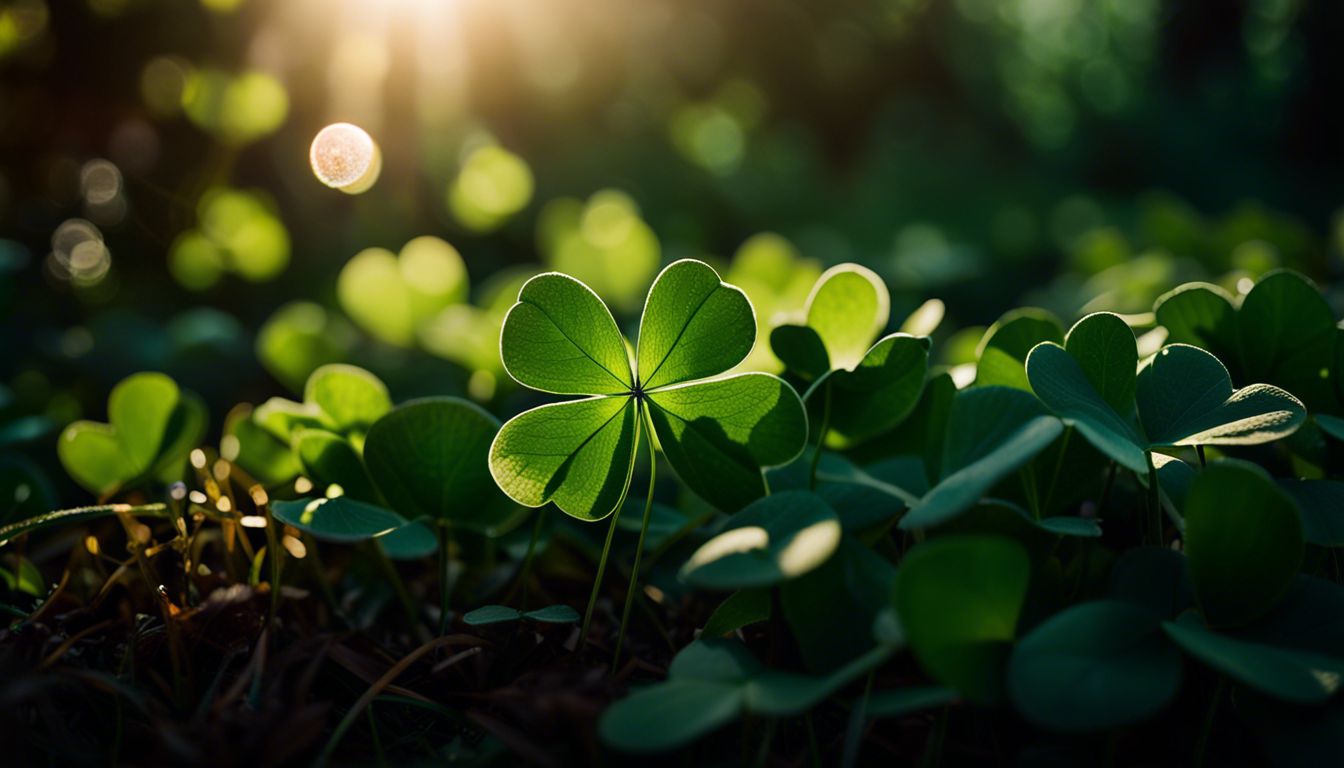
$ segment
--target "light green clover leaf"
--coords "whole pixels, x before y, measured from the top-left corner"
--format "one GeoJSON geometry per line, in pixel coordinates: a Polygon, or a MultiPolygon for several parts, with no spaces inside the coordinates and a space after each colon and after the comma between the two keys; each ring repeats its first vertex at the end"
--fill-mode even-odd
{"type": "Polygon", "coordinates": [[[735,510],[766,493],[762,468],[787,463],[802,451],[808,423],[800,400],[790,385],[770,374],[746,373],[713,378],[737,365],[754,347],[756,324],[752,307],[741,290],[722,282],[714,269],[696,260],[681,260],[665,268],[649,291],[641,321],[632,368],[626,344],[608,308],[585,284],[560,273],[546,273],[527,281],[505,320],[501,336],[501,353],[506,371],[521,384],[545,392],[591,397],[540,406],[516,416],[504,425],[491,446],[489,466],[497,485],[518,503],[535,508],[550,501],[575,518],[595,522],[614,512],[629,485],[640,431],[647,421],[670,464],[689,488],[722,509],[735,510]]]}

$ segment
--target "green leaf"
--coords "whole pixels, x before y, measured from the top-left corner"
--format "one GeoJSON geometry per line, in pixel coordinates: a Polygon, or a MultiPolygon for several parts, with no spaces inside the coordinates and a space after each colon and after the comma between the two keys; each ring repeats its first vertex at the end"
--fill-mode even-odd
{"type": "Polygon", "coordinates": [[[310,375],[305,386],[304,401],[318,407],[324,415],[328,426],[343,434],[367,432],[372,424],[391,409],[391,401],[385,385],[376,376],[358,367],[342,364],[321,366],[310,375]]]}
{"type": "Polygon", "coordinates": [[[231,413],[223,431],[237,441],[237,451],[233,460],[250,475],[267,486],[272,486],[292,480],[302,472],[302,467],[290,449],[287,439],[282,441],[255,421],[255,411],[248,411],[245,405],[231,413]]]}
{"type": "Polygon", "coordinates": [[[740,289],[722,282],[714,270],[702,262],[687,259],[675,262],[661,272],[651,288],[642,315],[636,355],[639,386],[645,392],[722,373],[741,362],[753,348],[756,333],[755,315],[749,301],[740,289]]]}
{"type": "Polygon", "coordinates": [[[745,709],[751,714],[770,717],[795,717],[807,711],[889,656],[892,649],[880,646],[825,676],[816,676],[766,669],[746,683],[745,709]]]}
{"type": "Polygon", "coordinates": [[[900,528],[913,529],[936,526],[971,508],[1000,481],[1029,461],[1064,432],[1060,420],[1046,413],[1039,401],[1028,392],[1006,387],[977,387],[956,393],[948,419],[941,463],[943,478],[901,519],[900,528]]]}
{"type": "Polygon", "coordinates": [[[816,672],[833,672],[871,650],[877,641],[874,630],[879,614],[890,610],[892,589],[896,576],[895,570],[886,559],[852,537],[844,537],[834,555],[818,568],[802,577],[785,583],[780,587],[780,599],[783,616],[792,632],[806,666],[816,672]]]}
{"type": "Polygon", "coordinates": [[[428,518],[475,530],[490,531],[509,515],[512,505],[500,494],[490,474],[488,459],[491,444],[500,426],[492,415],[472,403],[457,398],[429,398],[405,403],[383,416],[369,430],[364,449],[364,459],[368,472],[389,506],[408,519],[428,518]]]}
{"type": "Polygon", "coordinates": [[[1000,696],[1003,665],[1007,659],[1028,586],[1031,565],[1025,553],[1018,544],[999,538],[965,536],[941,538],[920,544],[907,554],[898,573],[894,593],[895,606],[911,649],[921,666],[936,680],[979,702],[992,702],[1000,696]]]}
{"type": "Polygon", "coordinates": [[[402,525],[401,527],[377,537],[378,544],[387,556],[394,560],[419,560],[438,552],[437,534],[421,521],[411,521],[402,525]]]}
{"type": "Polygon", "coordinates": [[[356,450],[346,438],[327,430],[300,428],[293,433],[291,447],[309,477],[321,488],[333,485],[340,487],[344,495],[366,502],[376,503],[381,500],[356,450]]]}
{"type": "Polygon", "coordinates": [[[774,328],[770,335],[770,343],[772,351],[788,370],[808,380],[814,380],[826,374],[831,366],[829,357],[821,337],[810,326],[786,324],[774,328]]]}
{"type": "Polygon", "coordinates": [[[258,425],[277,438],[288,443],[297,428],[326,428],[327,424],[324,420],[321,408],[314,403],[298,403],[281,397],[272,397],[257,407],[253,414],[253,419],[258,425]]]}
{"type": "Polygon", "coordinates": [[[570,516],[589,521],[602,520],[614,510],[628,482],[633,464],[638,419],[636,401],[627,397],[597,397],[547,405],[526,411],[503,425],[490,448],[489,469],[496,483],[511,499],[527,507],[539,507],[551,500],[570,516]]]}
{"type": "Polygon", "coordinates": [[[1031,723],[1049,730],[1075,732],[1099,731],[1128,726],[1157,714],[1176,696],[1182,681],[1181,655],[1162,632],[1159,618],[1127,602],[1101,601],[1079,604],[1051,617],[1024,637],[1012,652],[1007,678],[1008,692],[1018,711],[1031,723]]]}
{"type": "Polygon", "coordinates": [[[577,623],[580,618],[577,612],[572,607],[562,604],[557,604],[525,612],[524,618],[540,623],[557,624],[564,624],[577,623]]]}
{"type": "Polygon", "coordinates": [[[389,510],[341,496],[334,498],[303,499],[271,502],[271,512],[277,520],[312,535],[315,539],[336,543],[354,543],[374,538],[401,528],[406,522],[402,517],[389,510]]]}
{"type": "Polygon", "coordinates": [[[922,686],[894,690],[876,691],[870,694],[863,711],[866,717],[872,719],[885,719],[902,717],[922,711],[951,705],[959,699],[959,695],[955,689],[936,686],[922,686]]]}
{"type": "Polygon", "coordinates": [[[828,444],[839,449],[879,435],[898,424],[910,414],[918,403],[926,375],[930,342],[926,337],[914,337],[903,334],[892,334],[882,339],[869,350],[854,369],[831,371],[812,385],[805,398],[810,408],[810,417],[816,423],[829,397],[828,444]]]}
{"type": "Polygon", "coordinates": [[[874,272],[858,264],[846,263],[828,269],[815,284],[807,302],[806,325],[815,330],[828,353],[830,368],[852,371],[864,358],[874,339],[886,326],[889,318],[890,300],[886,285],[874,272]]]}
{"type": "Polygon", "coordinates": [[[721,637],[746,626],[768,620],[772,614],[771,593],[768,589],[759,588],[741,590],[732,594],[721,603],[709,617],[701,633],[701,637],[721,637]]]}
{"type": "Polygon", "coordinates": [[[788,491],[774,494],[754,502],[733,516],[722,531],[699,548],[682,567],[679,578],[694,587],[721,590],[734,590],[770,586],[798,577],[820,566],[835,550],[841,537],[841,528],[835,513],[820,497],[807,492],[788,491]]]}
{"type": "Polygon", "coordinates": [[[686,745],[736,719],[741,715],[745,694],[744,687],[733,683],[682,680],[653,685],[611,705],[603,714],[599,724],[599,733],[604,743],[621,752],[640,754],[650,754],[668,751],[686,745]]]}
{"type": "Polygon", "coordinates": [[[1223,626],[1243,624],[1270,611],[1290,589],[1303,557],[1302,527],[1294,501],[1258,466],[1230,460],[1210,465],[1193,481],[1185,505],[1185,545],[1194,594],[1210,625],[1223,626]]]}
{"type": "Polygon", "coordinates": [[[1305,276],[1289,271],[1278,271],[1263,276],[1243,299],[1238,315],[1241,361],[1246,375],[1254,380],[1269,382],[1290,391],[1314,410],[1334,411],[1338,405],[1333,378],[1335,374],[1336,323],[1332,309],[1315,286],[1305,276]]]}
{"type": "Polygon", "coordinates": [[[488,605],[470,611],[463,615],[463,622],[470,626],[479,626],[516,621],[521,619],[524,614],[520,611],[510,607],[499,605],[488,605]]]}
{"type": "Polygon", "coordinates": [[[1180,620],[1164,622],[1163,626],[1168,635],[1190,655],[1237,681],[1271,697],[1284,701],[1305,704],[1323,703],[1337,692],[1344,677],[1344,660],[1304,651],[1279,648],[1223,635],[1205,628],[1194,614],[1185,614],[1180,620]]]}
{"type": "Polygon", "coordinates": [[[1327,480],[1279,480],[1279,485],[1296,501],[1301,517],[1304,540],[1309,543],[1329,547],[1344,547],[1344,483],[1327,480]]]}
{"type": "Polygon", "coordinates": [[[1007,312],[987,330],[977,349],[976,386],[1004,386],[1027,390],[1031,388],[1024,368],[1027,356],[1036,345],[1043,342],[1063,343],[1063,329],[1058,320],[1051,313],[1035,308],[1023,308],[1007,312]]]}
{"type": "Polygon", "coordinates": [[[623,394],[633,390],[633,379],[624,342],[610,312],[598,297],[583,283],[558,273],[546,273],[532,278],[520,290],[517,303],[510,309],[504,321],[500,342],[505,370],[518,382],[533,389],[559,394],[623,394]]]}
{"type": "Polygon", "coordinates": [[[1208,445],[1247,445],[1272,441],[1291,435],[1304,421],[1307,412],[1301,402],[1284,390],[1265,384],[1253,384],[1234,392],[1227,370],[1213,355],[1196,347],[1178,344],[1163,347],[1138,374],[1137,399],[1140,419],[1151,446],[1208,445]]]}
{"type": "Polygon", "coordinates": [[[1026,368],[1031,387],[1040,399],[1059,416],[1072,424],[1098,450],[1135,472],[1147,473],[1146,441],[1134,424],[1137,348],[1132,331],[1117,315],[1098,313],[1086,317],[1072,328],[1064,347],[1048,342],[1036,346],[1028,356],[1026,368]]]}
{"type": "Polygon", "coordinates": [[[108,401],[109,424],[81,420],[66,427],[58,443],[58,454],[67,471],[78,483],[97,495],[105,496],[157,473],[172,470],[203,437],[207,419],[204,407],[197,398],[181,391],[172,379],[161,373],[138,373],[127,378],[113,388],[108,401]]]}
{"type": "Polygon", "coordinates": [[[649,414],[664,454],[685,484],[707,501],[725,511],[736,510],[765,494],[762,468],[790,463],[802,452],[807,438],[807,419],[801,402],[792,387],[770,374],[745,373],[657,390],[647,395],[649,414]]]}
{"type": "Polygon", "coordinates": [[[1234,298],[1219,286],[1206,283],[1187,283],[1159,297],[1154,307],[1156,320],[1168,330],[1168,342],[1198,346],[1220,357],[1234,360],[1238,350],[1237,319],[1234,298]]]}

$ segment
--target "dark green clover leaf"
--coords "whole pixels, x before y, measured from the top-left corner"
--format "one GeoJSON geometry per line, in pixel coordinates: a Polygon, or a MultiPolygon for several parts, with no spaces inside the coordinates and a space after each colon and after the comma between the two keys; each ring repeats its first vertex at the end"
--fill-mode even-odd
{"type": "Polygon", "coordinates": [[[1127,726],[1150,717],[1164,708],[1178,692],[1182,677],[1181,655],[1162,632],[1160,618],[1137,606],[1121,601],[1099,601],[1080,604],[1057,614],[1034,629],[1018,643],[1008,664],[1007,689],[1018,711],[1030,722],[1055,731],[1098,731],[1127,726]]]}
{"type": "Polygon", "coordinates": [[[1047,411],[1030,392],[1010,387],[974,387],[955,394],[947,421],[942,456],[939,462],[941,474],[939,482],[921,498],[901,520],[900,527],[907,529],[927,528],[943,523],[971,508],[998,483],[1043,450],[1063,432],[1062,422],[1047,411]]]}
{"type": "Polygon", "coordinates": [[[290,501],[274,501],[271,506],[272,513],[277,520],[307,533],[320,540],[336,543],[353,543],[366,540],[390,533],[404,526],[407,521],[399,515],[381,507],[341,496],[336,498],[301,499],[290,501]]]}
{"type": "Polygon", "coordinates": [[[1280,480],[1279,484],[1297,503],[1301,515],[1303,535],[1306,542],[1327,547],[1344,547],[1344,483],[1330,480],[1280,480]]]}
{"type": "Polygon", "coordinates": [[[376,421],[368,431],[363,458],[369,474],[388,506],[410,520],[426,519],[489,533],[510,520],[518,508],[499,492],[489,473],[487,459],[490,445],[500,427],[497,419],[476,405],[458,398],[439,397],[405,402],[376,421]]]}
{"type": "Polygon", "coordinates": [[[1229,626],[1243,624],[1268,612],[1289,592],[1303,557],[1302,526],[1295,502],[1260,467],[1245,462],[1228,460],[1211,465],[1192,482],[1185,504],[1185,548],[1195,597],[1210,626],[1229,626]]]}
{"type": "Polygon", "coordinates": [[[679,652],[670,665],[667,680],[640,690],[611,706],[603,715],[598,729],[603,742],[622,752],[648,754],[664,752],[683,746],[742,716],[791,717],[805,712],[887,658],[895,648],[888,646],[879,647],[824,677],[768,669],[755,659],[741,643],[731,640],[707,638],[695,641],[679,652]]]}
{"type": "Polygon", "coordinates": [[[806,439],[806,417],[797,394],[785,382],[769,374],[749,373],[718,377],[748,355],[755,341],[755,317],[744,293],[722,282],[712,268],[701,262],[686,259],[668,266],[654,282],[644,308],[632,371],[626,345],[607,307],[581,282],[556,272],[537,276],[525,284],[504,322],[500,347],[507,372],[521,384],[550,393],[594,395],[588,398],[541,406],[507,421],[491,446],[489,468],[500,488],[518,503],[535,508],[553,500],[564,512],[582,520],[600,520],[616,509],[630,482],[642,420],[647,420],[669,462],[689,488],[720,508],[734,510],[765,494],[763,468],[789,462],[799,454],[806,439]]]}
{"type": "Polygon", "coordinates": [[[1302,404],[1287,391],[1265,384],[1254,384],[1234,391],[1229,374],[1216,357],[1201,348],[1183,344],[1165,346],[1137,373],[1137,344],[1131,329],[1118,315],[1097,312],[1080,320],[1070,331],[1064,346],[1046,341],[1032,350],[1027,361],[1027,376],[1038,397],[1058,415],[1073,425],[1093,446],[1129,470],[1148,473],[1148,453],[1156,448],[1195,445],[1247,445],[1277,440],[1293,433],[1306,417],[1302,404]]]}
{"type": "Polygon", "coordinates": [[[524,611],[501,605],[489,605],[470,611],[463,616],[463,622],[471,626],[480,626],[511,622],[526,619],[540,623],[561,624],[577,623],[580,617],[574,609],[567,605],[557,604],[529,611],[524,611]]]}
{"type": "Polygon", "coordinates": [[[907,417],[918,403],[927,370],[929,339],[899,332],[874,341],[888,323],[889,297],[886,286],[873,272],[857,264],[842,264],[825,272],[814,287],[807,304],[805,325],[781,325],[771,333],[771,347],[792,373],[812,382],[804,397],[812,421],[826,425],[828,445],[842,448],[886,432],[907,417]]]}
{"type": "Polygon", "coordinates": [[[1001,694],[1003,665],[1007,661],[1030,578],[1030,561],[1021,546],[1003,538],[977,536],[954,536],[928,541],[911,550],[901,564],[895,584],[894,605],[910,647],[919,663],[933,678],[978,702],[992,702],[1001,694]]]}
{"type": "Polygon", "coordinates": [[[1300,273],[1283,270],[1264,275],[1238,304],[1237,299],[1216,286],[1200,283],[1186,284],[1160,297],[1155,306],[1157,321],[1167,328],[1171,342],[1189,343],[1208,350],[1227,363],[1237,380],[1262,381],[1281,387],[1301,399],[1328,433],[1340,440],[1344,434],[1337,416],[1344,410],[1344,365],[1344,344],[1331,307],[1314,284],[1300,273]]]}
{"type": "Polygon", "coordinates": [[[774,585],[812,571],[828,559],[839,544],[842,529],[835,512],[818,495],[800,491],[787,491],[774,494],[754,502],[733,516],[723,530],[700,547],[689,559],[680,571],[681,579],[694,587],[722,590],[735,590],[774,585]]]}
{"type": "Polygon", "coordinates": [[[78,421],[67,426],[59,439],[58,454],[67,472],[83,487],[100,496],[107,496],[123,488],[156,477],[168,478],[180,471],[186,456],[201,441],[207,425],[207,415],[204,404],[194,395],[181,391],[172,379],[162,373],[138,373],[127,378],[113,388],[108,401],[109,423],[78,421]]]}

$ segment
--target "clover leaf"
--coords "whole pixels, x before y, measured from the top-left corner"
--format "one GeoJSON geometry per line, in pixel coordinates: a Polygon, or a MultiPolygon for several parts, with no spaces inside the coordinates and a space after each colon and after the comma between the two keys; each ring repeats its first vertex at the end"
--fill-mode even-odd
{"type": "Polygon", "coordinates": [[[1063,330],[1057,318],[1046,310],[1027,307],[1006,312],[986,331],[976,350],[976,386],[1006,386],[1027,390],[1031,389],[1024,368],[1028,354],[1037,344],[1049,341],[1058,342],[1063,340],[1063,330]]]}
{"type": "Polygon", "coordinates": [[[1289,390],[1305,404],[1322,430],[1337,440],[1344,440],[1344,380],[1344,329],[1338,328],[1332,308],[1309,278],[1288,269],[1265,274],[1240,301],[1216,285],[1195,282],[1183,285],[1158,298],[1154,310],[1158,322],[1167,329],[1169,341],[1196,345],[1213,353],[1228,365],[1235,380],[1263,381],[1289,390]]]}
{"type": "Polygon", "coordinates": [[[804,396],[812,422],[819,424],[817,439],[839,449],[884,433],[905,419],[918,403],[927,370],[929,338],[902,333],[890,334],[874,342],[889,320],[889,295],[885,284],[871,270],[856,264],[842,264],[828,270],[818,279],[806,304],[806,325],[780,325],[772,331],[770,341],[776,355],[794,375],[811,382],[804,396]]]}
{"type": "Polygon", "coordinates": [[[681,569],[680,578],[695,587],[720,590],[735,590],[776,585],[814,570],[832,555],[841,540],[841,526],[836,513],[819,495],[798,491],[785,491],[756,501],[732,517],[722,531],[699,548],[681,569]]]}
{"type": "Polygon", "coordinates": [[[769,374],[745,373],[712,378],[730,369],[748,354],[755,340],[755,316],[743,292],[722,282],[712,268],[700,261],[682,260],[666,267],[651,287],[642,316],[632,369],[626,345],[608,308],[585,284],[559,273],[542,274],[525,283],[500,335],[505,370],[522,385],[546,392],[591,397],[541,406],[518,415],[505,424],[491,446],[489,468],[500,488],[521,505],[537,507],[551,501],[572,517],[595,522],[615,511],[630,484],[642,420],[650,425],[667,460],[690,489],[722,509],[737,509],[765,493],[762,468],[789,462],[799,454],[806,438],[806,416],[796,392],[782,380],[769,374]]]}
{"type": "Polygon", "coordinates": [[[766,668],[735,640],[701,638],[680,651],[669,666],[667,681],[648,687],[612,705],[603,715],[598,729],[603,742],[622,752],[648,754],[668,751],[691,742],[744,715],[787,717],[798,715],[835,693],[849,682],[885,660],[894,648],[882,645],[827,675],[815,676],[766,668]]]}
{"type": "Polygon", "coordinates": [[[108,402],[108,423],[77,421],[66,427],[58,442],[58,454],[67,472],[82,486],[94,494],[106,497],[125,487],[159,476],[167,478],[180,471],[182,462],[204,435],[208,418],[204,404],[194,395],[182,391],[172,379],[161,373],[137,373],[123,380],[112,389],[108,402]]]}
{"type": "Polygon", "coordinates": [[[1191,345],[1175,344],[1164,347],[1136,373],[1137,343],[1131,330],[1118,315],[1097,312],[1080,320],[1071,330],[1063,346],[1049,341],[1036,345],[1027,359],[1027,371],[1032,390],[1058,415],[1071,423],[1093,446],[1123,466],[1141,474],[1149,472],[1148,453],[1157,448],[1200,445],[1247,445],[1273,441],[1294,433],[1305,417],[1303,403],[1286,391],[1267,384],[1252,384],[1234,392],[1228,370],[1211,353],[1191,345]]]}

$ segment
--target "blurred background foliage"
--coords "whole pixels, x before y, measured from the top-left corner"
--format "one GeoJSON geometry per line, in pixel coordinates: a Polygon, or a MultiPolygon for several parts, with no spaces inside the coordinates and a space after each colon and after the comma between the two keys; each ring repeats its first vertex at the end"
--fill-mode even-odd
{"type": "MultiPolygon", "coordinates": [[[[828,0],[444,0],[10,0],[0,3],[0,335],[0,514],[10,487],[55,465],[54,436],[60,424],[99,413],[110,385],[136,370],[163,370],[210,404],[212,436],[233,404],[298,392],[316,366],[348,360],[377,372],[397,398],[461,392],[506,415],[527,404],[498,363],[498,328],[523,279],[553,269],[583,278],[629,323],[660,265],[685,256],[709,259],[750,295],[763,325],[749,368],[776,369],[767,330],[801,310],[820,271],[843,260],[868,264],[893,288],[893,328],[930,296],[946,302],[935,356],[946,365],[972,361],[983,330],[1010,306],[1039,305],[1067,321],[1092,310],[1147,314],[1159,294],[1186,280],[1208,280],[1243,294],[1260,274],[1287,265],[1330,285],[1341,269],[1344,190],[1342,4],[1325,0],[828,0]],[[338,120],[363,126],[381,147],[382,177],[363,195],[345,195],[318,184],[308,166],[308,144],[320,128],[338,120]]],[[[52,507],[62,489],[34,480],[14,508],[52,507]]],[[[1326,288],[1339,316],[1344,295],[1326,288]]]]}

